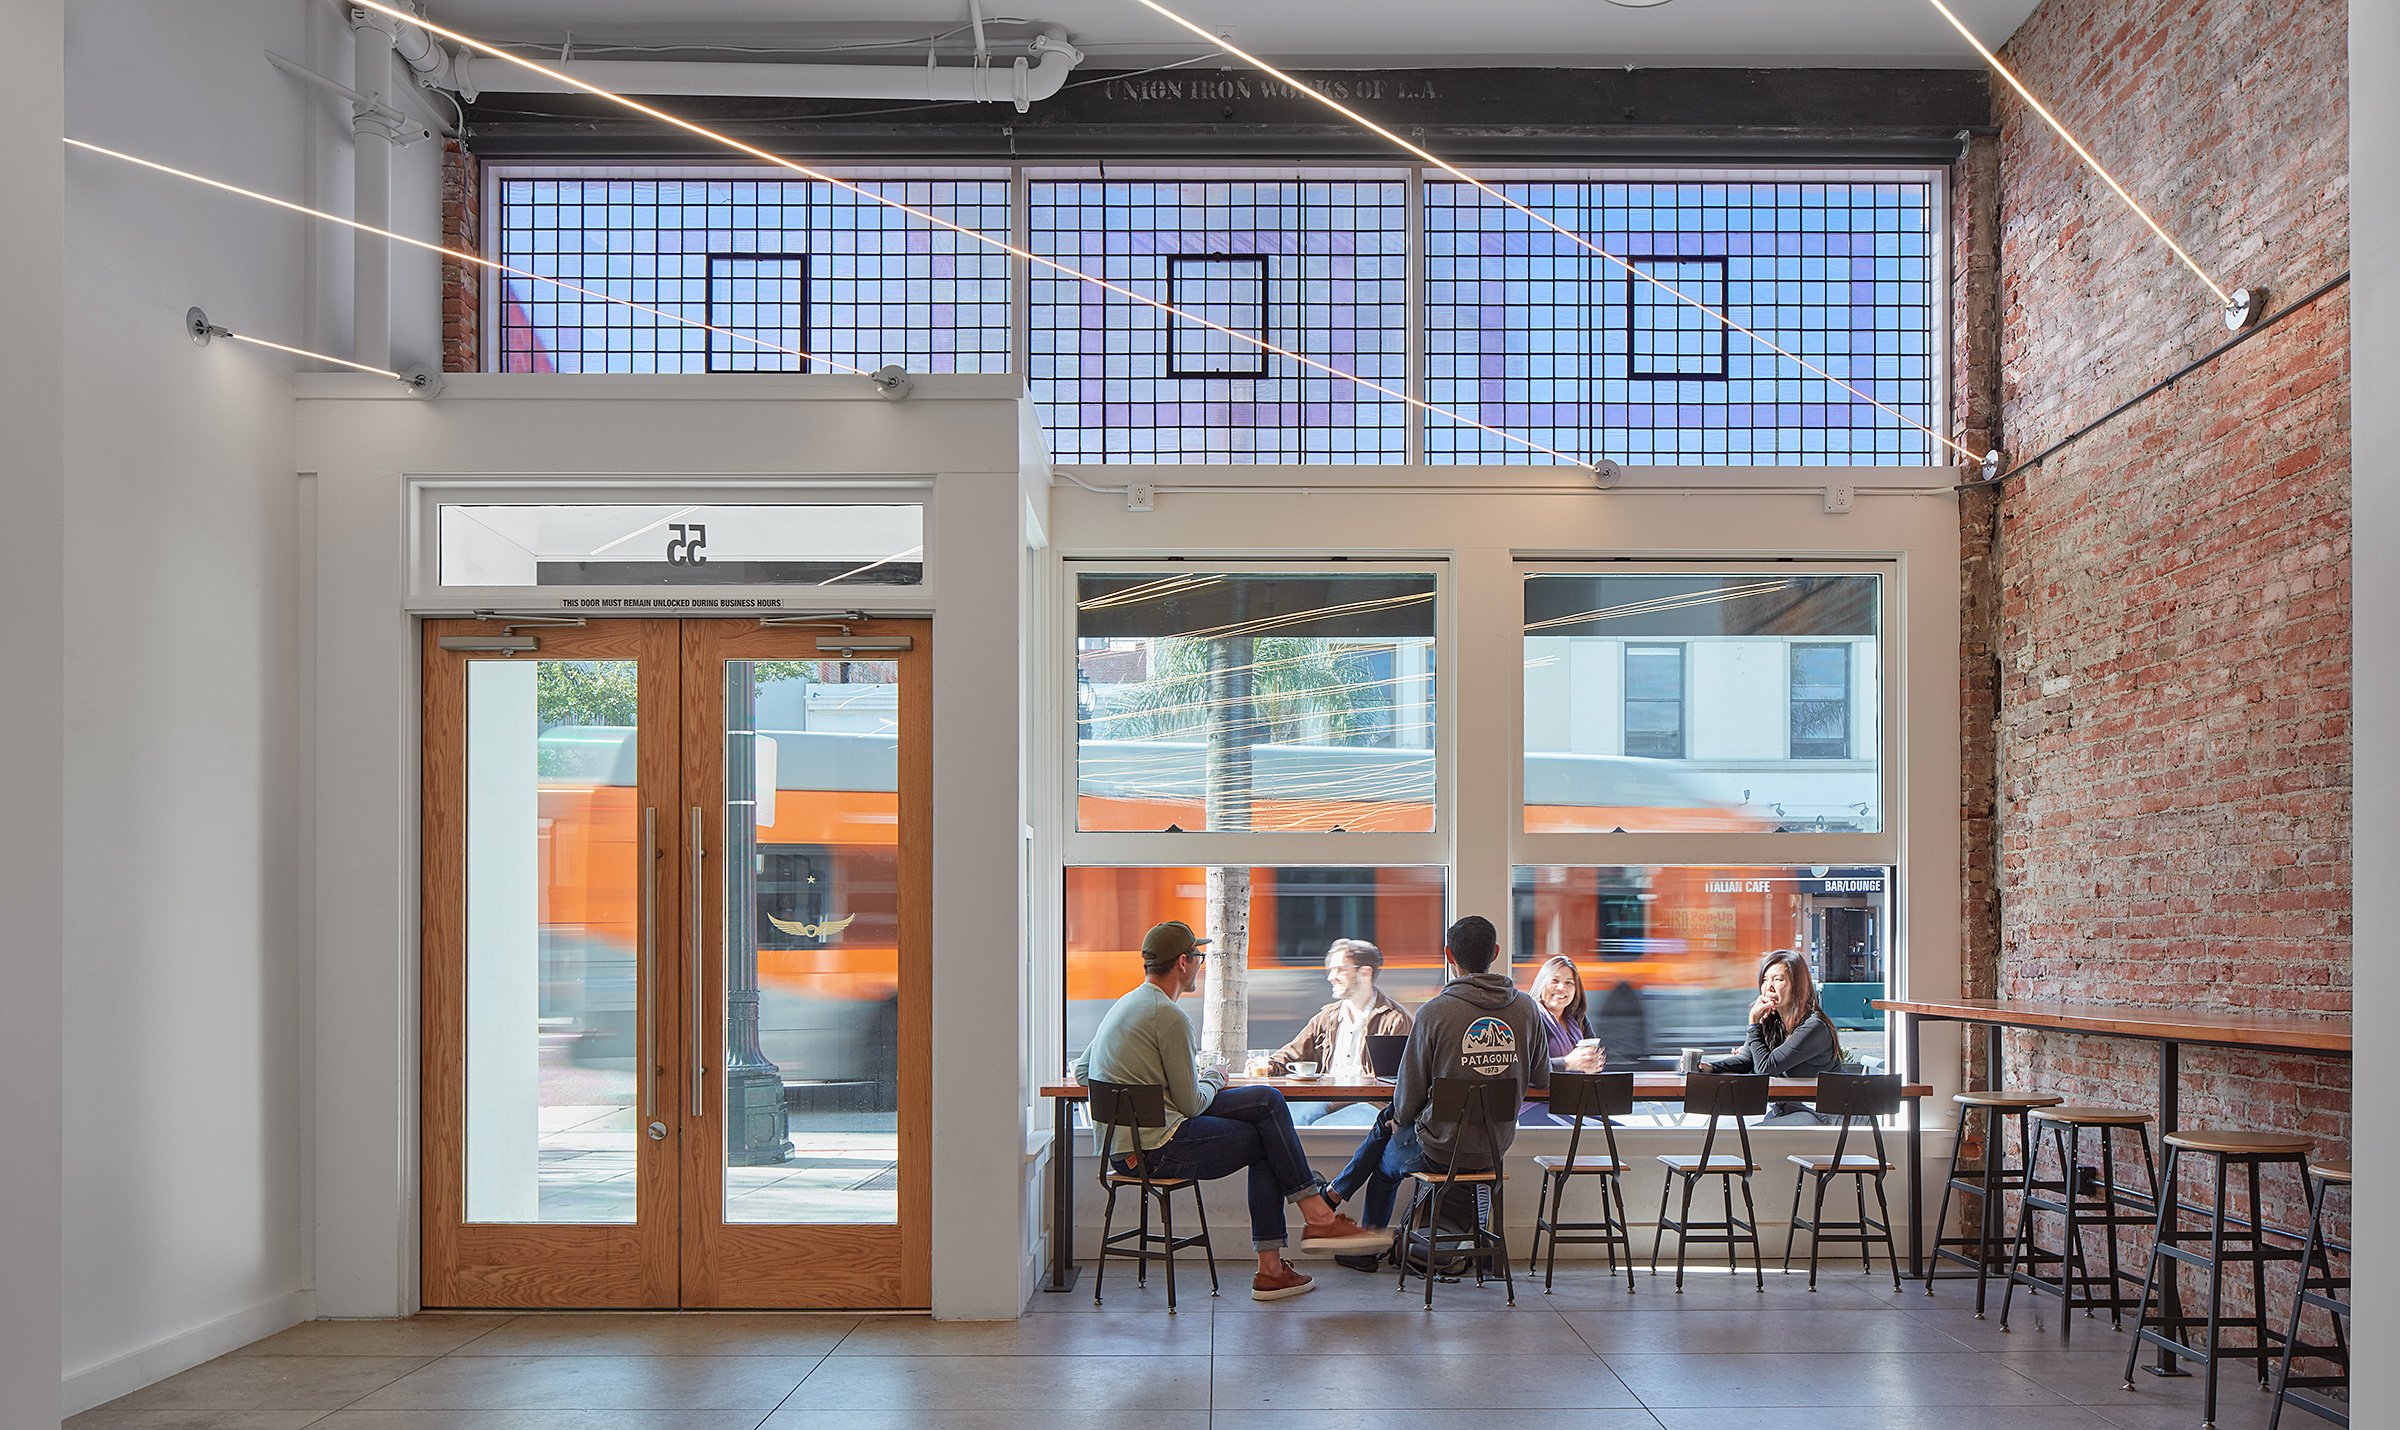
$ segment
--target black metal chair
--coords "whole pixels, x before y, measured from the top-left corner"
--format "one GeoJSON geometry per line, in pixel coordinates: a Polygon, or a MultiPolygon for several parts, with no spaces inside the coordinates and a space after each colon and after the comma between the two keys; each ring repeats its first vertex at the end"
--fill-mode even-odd
{"type": "Polygon", "coordinates": [[[2350,1162],[2311,1162],[2304,1167],[2310,1193],[2310,1226],[2303,1253],[2301,1278],[2296,1291],[2276,1381],[2276,1399],[2266,1430],[2278,1430],[2283,1407],[2288,1404],[2341,1426],[2350,1425],[2346,1399],[2339,1404],[2300,1391],[2340,1389],[2347,1394],[2350,1355],[2346,1324],[2350,1315],[2350,1277],[2334,1273],[2325,1231],[2325,1202],[2336,1185],[2348,1189],[2352,1182],[2350,1162]],[[2301,1343],[2303,1310],[2311,1305],[2329,1313],[2332,1342],[2312,1345],[2301,1343]],[[2294,1376],[2291,1369],[2296,1356],[2330,1361],[2336,1369],[2334,1374],[2294,1376]]]}
{"type": "Polygon", "coordinates": [[[2118,1228],[2147,1226],[2155,1222],[2158,1175],[2149,1138],[2152,1115],[2139,1110],[2098,1107],[2053,1106],[2031,1110],[2038,1143],[2027,1152],[2029,1184],[2021,1203],[2000,1316],[2002,1331],[2008,1331],[2015,1287],[2061,1298],[2061,1344],[2071,1341],[2074,1309],[2110,1311],[2112,1329],[2121,1329],[2121,1311],[2139,1305],[2124,1293],[2135,1278],[2119,1264],[2118,1228]],[[2148,1182],[2141,1192],[2118,1183],[2114,1138],[2129,1131],[2136,1140],[2148,1182]],[[2035,1244],[2035,1217],[2056,1215],[2062,1223],[2062,1241],[2055,1255],[2035,1244]],[[2039,1177],[2039,1137],[2049,1133],[2060,1171],[2055,1181],[2039,1177]],[[2085,1232],[2099,1231],[2106,1269],[2095,1273],[2090,1264],[2085,1232]],[[2098,1168],[2082,1163],[2083,1133],[2088,1128],[2097,1134],[2098,1168]],[[2056,1268],[2055,1282],[2043,1274],[2046,1265],[2056,1268]]]}
{"type": "Polygon", "coordinates": [[[1881,1119],[1896,1115],[1902,1103],[1902,1078],[1898,1075],[1852,1075],[1828,1073],[1818,1077],[1815,1108],[1819,1115],[1841,1119],[1832,1153],[1792,1154],[1786,1160],[1799,1168],[1782,1267],[1787,1274],[1797,1230],[1808,1229],[1812,1237],[1808,1266],[1810,1292],[1817,1290],[1820,1246],[1827,1241],[1858,1244],[1864,1269],[1871,1272],[1871,1247],[1879,1238],[1885,1248],[1895,1291],[1902,1289],[1884,1181],[1892,1169],[1883,1140],[1881,1119]],[[1823,1209],[1829,1183],[1841,1175],[1853,1178],[1859,1215],[1855,1221],[1825,1221],[1823,1209]],[[1847,1149],[1854,1127],[1863,1122],[1872,1139],[1873,1155],[1853,1154],[1847,1149]],[[1799,1209],[1802,1190],[1813,1177],[1815,1187],[1809,1215],[1803,1218],[1799,1209]],[[1871,1217],[1865,1209],[1865,1194],[1871,1177],[1880,1215],[1871,1217]]]}
{"type": "Polygon", "coordinates": [[[1695,1072],[1686,1077],[1685,1112],[1709,1117],[1701,1153],[1660,1155],[1657,1160],[1667,1169],[1649,1273],[1655,1276],[1664,1232],[1674,1229],[1679,1239],[1675,1279],[1677,1293],[1682,1293],[1688,1246],[1694,1242],[1723,1242],[1728,1248],[1729,1267],[1738,1274],[1738,1246],[1745,1238],[1752,1247],[1757,1289],[1763,1293],[1763,1253],[1758,1238],[1751,1179],[1758,1170],[1748,1137],[1746,1119],[1766,1114],[1770,1082],[1768,1075],[1695,1072]],[[1726,1212],[1722,1220],[1692,1221],[1691,1203],[1700,1178],[1719,1177],[1726,1212]],[[1740,1147],[1739,1157],[1715,1152],[1720,1125],[1728,1118],[1732,1122],[1740,1147]],[[1667,1208],[1679,1178],[1684,1189],[1678,1215],[1670,1218],[1667,1208]],[[1738,1177],[1746,1215],[1738,1216],[1733,1211],[1732,1188],[1738,1177]]]}
{"type": "Polygon", "coordinates": [[[1549,1111],[1572,1120],[1566,1156],[1543,1155],[1533,1158],[1543,1177],[1528,1267],[1530,1276],[1541,1262],[1544,1234],[1549,1235],[1549,1255],[1543,1270],[1543,1289],[1548,1295],[1554,1281],[1556,1250],[1560,1243],[1606,1245],[1612,1274],[1617,1270],[1617,1248],[1622,1244],[1629,1295],[1635,1291],[1634,1261],[1621,1181],[1625,1169],[1614,1136],[1614,1117],[1629,1114],[1634,1100],[1632,1073],[1573,1074],[1555,1072],[1548,1082],[1549,1111]],[[1567,1221],[1562,1218],[1563,1199],[1573,1179],[1598,1178],[1602,1215],[1599,1221],[1567,1221]],[[1604,1157],[1583,1157],[1580,1144],[1586,1118],[1598,1118],[1607,1149],[1604,1157]]]}
{"type": "Polygon", "coordinates": [[[2035,1185],[2028,1180],[2036,1146],[2028,1117],[2033,1109],[2060,1105],[2065,1099],[2057,1094],[2000,1090],[1973,1090],[1953,1096],[1960,1112],[1947,1175],[1937,1213],[1931,1259],[1924,1276],[1925,1294],[1932,1297],[1937,1278],[1934,1271],[1944,1260],[1973,1268],[1976,1285],[1976,1318],[1981,1319],[1986,1311],[1989,1275],[1995,1269],[2008,1274],[2005,1199],[2009,1191],[2028,1192],[2035,1185]],[[1972,1233],[1951,1231],[1947,1213],[1954,1193],[1976,1199],[1977,1214],[1972,1233]],[[1985,1115],[1979,1164],[1971,1167],[1961,1160],[1967,1141],[1966,1117],[1979,1110],[1985,1115]],[[2010,1118],[2017,1124],[2018,1161],[2008,1161],[2005,1134],[2010,1118]]]}
{"type": "Polygon", "coordinates": [[[1088,1083],[1090,1116],[1104,1149],[1115,1147],[1117,1129],[1129,1132],[1131,1172],[1118,1171],[1115,1157],[1102,1155],[1099,1176],[1106,1199],[1102,1240],[1094,1271],[1094,1303],[1101,1304],[1102,1280],[1109,1258],[1133,1259],[1137,1265],[1137,1285],[1145,1285],[1149,1261],[1164,1261],[1168,1312],[1176,1313],[1176,1251],[1197,1246],[1207,1259],[1212,1297],[1218,1294],[1218,1282],[1200,1184],[1195,1179],[1154,1176],[1140,1145],[1140,1130],[1165,1127],[1165,1089],[1157,1085],[1125,1085],[1093,1080],[1088,1083]],[[1201,1227],[1197,1234],[1178,1237],[1172,1228],[1172,1192],[1190,1190],[1201,1227]],[[1126,1187],[1137,1189],[1140,1212],[1138,1226],[1122,1233],[1111,1232],[1118,1195],[1126,1187]],[[1151,1231],[1150,1214],[1155,1201],[1161,1230],[1151,1231]]]}
{"type": "Polygon", "coordinates": [[[1462,1253],[1471,1261],[1478,1286],[1487,1279],[1487,1267],[1496,1263],[1506,1287],[1508,1305],[1514,1305],[1513,1278],[1505,1239],[1504,1178],[1494,1126],[1517,1118],[1518,1100],[1515,1081],[1478,1076],[1433,1079],[1427,1120],[1456,1125],[1452,1163],[1441,1169],[1423,1169],[1410,1173],[1411,1201],[1395,1237],[1394,1250],[1399,1267],[1399,1289],[1404,1292],[1412,1255],[1421,1251],[1425,1270],[1425,1306],[1432,1308],[1434,1283],[1446,1253],[1462,1253]],[[1454,1188],[1464,1186],[1477,1195],[1478,1209],[1471,1226],[1463,1230],[1444,1230],[1438,1215],[1454,1188]],[[1488,1219],[1480,1201],[1487,1191],[1490,1197],[1488,1219]],[[1482,1168],[1461,1168],[1470,1159],[1482,1162],[1482,1168]]]}

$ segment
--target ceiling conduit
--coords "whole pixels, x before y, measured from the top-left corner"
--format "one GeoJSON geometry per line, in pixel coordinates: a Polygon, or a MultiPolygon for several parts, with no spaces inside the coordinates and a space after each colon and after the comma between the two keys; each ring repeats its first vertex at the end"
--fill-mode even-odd
{"type": "MultiPolygon", "coordinates": [[[[1085,55],[1064,39],[1045,32],[1030,40],[1031,59],[1019,56],[1007,70],[981,63],[947,66],[597,60],[560,62],[554,67],[589,84],[624,94],[994,102],[1012,103],[1019,113],[1056,94],[1085,55]]],[[[578,93],[560,81],[487,56],[455,55],[449,58],[459,93],[470,99],[481,93],[578,93]]]]}

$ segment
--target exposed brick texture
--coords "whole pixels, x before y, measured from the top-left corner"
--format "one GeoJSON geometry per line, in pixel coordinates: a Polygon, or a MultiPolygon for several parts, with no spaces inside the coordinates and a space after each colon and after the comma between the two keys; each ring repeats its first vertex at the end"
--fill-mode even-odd
{"type": "MultiPolygon", "coordinates": [[[[2000,492],[1986,486],[1960,494],[1961,706],[1962,769],[1961,992],[1967,996],[1991,996],[1996,985],[1999,949],[1998,756],[2000,600],[1995,544],[2000,492]]],[[[2001,312],[1999,273],[1999,145],[1993,136],[1971,137],[1951,173],[1952,245],[1951,319],[1957,342],[1951,393],[1957,441],[1978,454],[1998,445],[2001,312]]],[[[1983,1066],[1982,1031],[1971,1029],[1965,1051],[1971,1067],[1983,1066]]]]}
{"type": "MultiPolygon", "coordinates": [[[[481,286],[485,268],[445,257],[442,268],[443,369],[449,372],[472,372],[480,369],[481,286]]],[[[475,253],[482,253],[481,213],[482,179],[480,162],[457,141],[445,141],[442,186],[443,204],[442,241],[449,246],[475,253]]]]}
{"type": "MultiPolygon", "coordinates": [[[[1999,947],[1993,991],[2004,996],[2328,1011],[2350,1008],[2349,394],[2346,290],[2338,289],[2011,483],[1998,503],[1999,947]]],[[[2222,284],[2269,287],[2271,312],[2347,268],[2346,25],[2342,0],[2045,0],[2003,56],[2222,284]]],[[[1995,84],[2001,178],[2001,426],[2012,453],[2032,454],[2225,340],[2213,298],[2009,90],[1995,84]]],[[[2346,1156],[2350,1089],[2347,1063],[2187,1050],[2181,1107],[2185,1124],[2297,1131],[2346,1156]]],[[[2155,1080],[2155,1052],[2137,1043],[2011,1035],[2010,1078],[2085,1100],[2139,1104],[2155,1080]]],[[[2277,1172],[2268,1190],[2270,1220],[2300,1221],[2296,1182],[2277,1172]]]]}

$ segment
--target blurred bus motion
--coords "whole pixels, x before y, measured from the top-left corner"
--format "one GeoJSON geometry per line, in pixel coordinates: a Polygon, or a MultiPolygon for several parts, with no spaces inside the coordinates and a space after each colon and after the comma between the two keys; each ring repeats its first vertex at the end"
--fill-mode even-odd
{"type": "MultiPolygon", "coordinates": [[[[1591,1027],[1619,1061],[1739,1040],[1758,955],[1771,948],[1806,947],[1854,1052],[1881,1053],[1881,1018],[1865,1005],[1882,983],[1888,881],[1882,868],[1540,867],[1512,871],[1515,960],[1523,981],[1552,953],[1575,959],[1587,989],[1591,1027]]],[[[890,733],[761,730],[776,788],[760,822],[752,885],[757,904],[760,1047],[802,1105],[819,1089],[844,1090],[833,1106],[887,1109],[896,1024],[898,895],[894,821],[873,772],[897,763],[890,733]]],[[[604,846],[634,838],[632,731],[618,726],[556,726],[540,735],[541,1018],[582,1063],[631,1066],[635,1020],[635,858],[604,846]]],[[[1384,950],[1383,990],[1410,1007],[1439,990],[1449,871],[1436,867],[1260,868],[1252,871],[1249,1020],[1252,1046],[1279,1046],[1328,998],[1321,960],[1334,937],[1366,938],[1384,950]]],[[[1109,1004],[1138,981],[1141,933],[1164,918],[1207,926],[1206,869],[1168,867],[1074,868],[1065,871],[1065,1052],[1079,1051],[1109,1004]]],[[[1430,829],[1433,773],[1428,752],[1394,748],[1260,746],[1252,781],[1254,828],[1430,829]],[[1372,789],[1354,808],[1327,790],[1372,789]]],[[[1761,819],[1710,801],[1672,761],[1559,753],[1528,761],[1527,828],[1591,827],[1619,808],[1690,831],[1761,829],[1761,819]]],[[[1085,828],[1204,828],[1202,746],[1140,741],[1107,776],[1079,782],[1078,819],[1085,828]]]]}

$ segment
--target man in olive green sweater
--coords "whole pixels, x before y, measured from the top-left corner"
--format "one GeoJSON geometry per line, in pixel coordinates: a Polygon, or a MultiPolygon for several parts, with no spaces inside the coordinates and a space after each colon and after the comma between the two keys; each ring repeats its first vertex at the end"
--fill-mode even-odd
{"type": "Polygon", "coordinates": [[[1153,926],[1142,941],[1144,982],[1115,1002],[1070,1070],[1072,1080],[1164,1087],[1166,1126],[1154,1129],[1109,1128],[1109,1143],[1097,1149],[1120,1172],[1145,1168],[1151,1176],[1210,1180],[1247,1169],[1254,1249],[1258,1260],[1252,1297],[1264,1301],[1296,1296],[1313,1289],[1313,1281],[1285,1261],[1280,1250],[1289,1242],[1283,1203],[1297,1204],[1305,1222],[1301,1249],[1318,1253],[1379,1248],[1389,1237],[1365,1231],[1326,1202],[1322,1182],[1310,1168],[1282,1094],[1268,1085],[1226,1089],[1223,1069],[1196,1070],[1189,1025],[1174,1001],[1196,987],[1206,953],[1186,923],[1174,921],[1153,926]]]}

